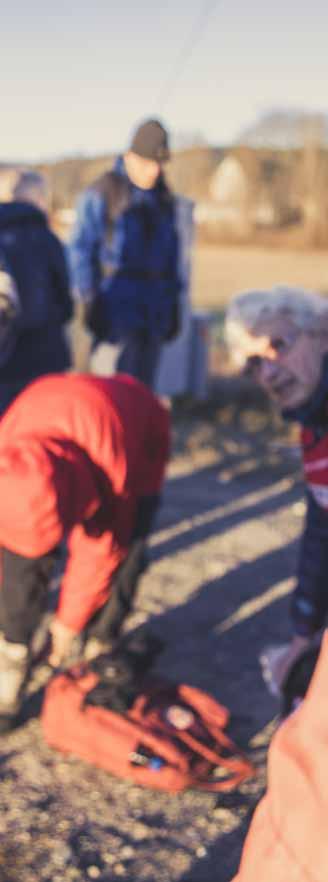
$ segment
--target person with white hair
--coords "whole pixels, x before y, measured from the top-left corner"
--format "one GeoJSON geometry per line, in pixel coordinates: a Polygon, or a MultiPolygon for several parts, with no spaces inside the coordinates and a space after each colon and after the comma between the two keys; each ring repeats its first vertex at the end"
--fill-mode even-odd
{"type": "Polygon", "coordinates": [[[6,345],[2,345],[0,336],[0,415],[23,388],[32,380],[44,374],[62,372],[70,367],[71,359],[64,326],[72,314],[69,280],[64,248],[49,227],[46,213],[47,201],[47,185],[43,176],[36,171],[14,169],[0,174],[0,265],[4,265],[16,297],[14,311],[12,297],[9,310],[8,295],[1,291],[0,310],[0,327],[5,323],[6,345]]]}
{"type": "Polygon", "coordinates": [[[264,675],[272,692],[278,695],[292,665],[308,646],[319,639],[328,611],[328,329],[328,299],[318,294],[299,289],[282,286],[269,290],[247,291],[234,297],[228,307],[225,326],[227,343],[236,365],[264,388],[285,418],[299,422],[302,428],[301,435],[306,486],[307,508],[304,532],[301,543],[297,583],[292,600],[292,633],[289,645],[269,648],[262,657],[264,675]]]}

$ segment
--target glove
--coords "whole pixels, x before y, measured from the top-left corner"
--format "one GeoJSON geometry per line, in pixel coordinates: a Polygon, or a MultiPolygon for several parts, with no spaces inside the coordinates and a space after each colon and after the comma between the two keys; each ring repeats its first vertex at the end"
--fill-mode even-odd
{"type": "Polygon", "coordinates": [[[262,668],[263,677],[272,695],[278,698],[281,694],[284,683],[293,664],[312,643],[312,639],[296,635],[289,644],[271,646],[266,648],[260,657],[260,661],[262,668]]]}
{"type": "Polygon", "coordinates": [[[64,624],[55,616],[50,626],[50,632],[52,640],[52,646],[48,661],[51,666],[55,667],[59,667],[67,656],[69,655],[73,642],[76,637],[76,632],[64,624]]]}

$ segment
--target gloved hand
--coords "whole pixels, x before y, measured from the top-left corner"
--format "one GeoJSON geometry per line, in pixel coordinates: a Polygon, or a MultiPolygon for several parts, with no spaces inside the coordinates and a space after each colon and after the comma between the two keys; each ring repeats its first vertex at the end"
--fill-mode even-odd
{"type": "Polygon", "coordinates": [[[51,652],[48,660],[51,666],[56,667],[60,666],[69,654],[72,647],[73,642],[76,637],[76,632],[64,624],[55,615],[50,626],[50,632],[52,640],[51,652]]]}
{"type": "Polygon", "coordinates": [[[312,643],[313,638],[295,635],[289,644],[278,645],[266,647],[260,657],[260,661],[262,669],[263,677],[271,694],[278,698],[281,694],[282,688],[288,674],[293,664],[312,643]]]}

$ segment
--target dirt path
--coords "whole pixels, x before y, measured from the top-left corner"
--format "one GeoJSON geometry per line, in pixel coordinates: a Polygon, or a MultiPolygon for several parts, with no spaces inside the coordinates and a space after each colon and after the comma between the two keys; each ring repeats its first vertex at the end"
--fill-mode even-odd
{"type": "Polygon", "coordinates": [[[288,598],[303,510],[297,463],[284,450],[278,452],[258,435],[224,427],[224,420],[210,421],[195,419],[180,423],[176,433],[176,449],[159,524],[151,542],[152,566],[144,577],[131,627],[153,616],[153,628],[167,641],[159,670],[211,691],[232,709],[231,735],[249,751],[259,770],[259,779],[243,787],[243,793],[220,800],[211,795],[189,792],[177,796],[141,790],[73,759],[66,759],[45,747],[35,713],[45,672],[41,668],[33,684],[24,725],[0,744],[0,766],[2,809],[0,820],[0,882],[24,878],[24,882],[84,882],[90,878],[108,882],[121,878],[145,882],[228,882],[236,869],[250,811],[260,795],[263,784],[267,744],[273,729],[277,706],[262,684],[257,657],[264,644],[288,635],[288,598]]]}

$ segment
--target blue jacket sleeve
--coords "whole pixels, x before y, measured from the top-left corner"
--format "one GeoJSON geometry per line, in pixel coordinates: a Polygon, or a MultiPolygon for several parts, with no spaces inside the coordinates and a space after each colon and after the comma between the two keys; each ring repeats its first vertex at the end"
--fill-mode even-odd
{"type": "Polygon", "coordinates": [[[307,510],[305,527],[300,550],[298,581],[292,600],[292,616],[296,633],[303,636],[310,636],[323,627],[328,608],[328,512],[318,504],[309,492],[307,502],[307,510]]]}
{"type": "Polygon", "coordinates": [[[102,200],[100,194],[91,189],[84,192],[78,200],[76,212],[76,220],[69,248],[69,257],[73,295],[77,300],[85,300],[97,291],[98,279],[99,248],[104,232],[104,213],[102,200]]]}
{"type": "Polygon", "coordinates": [[[56,303],[59,310],[60,319],[63,324],[68,321],[72,316],[73,310],[73,306],[70,289],[68,263],[64,247],[58,239],[53,233],[49,232],[48,242],[51,256],[51,265],[53,282],[53,286],[56,303]]]}

